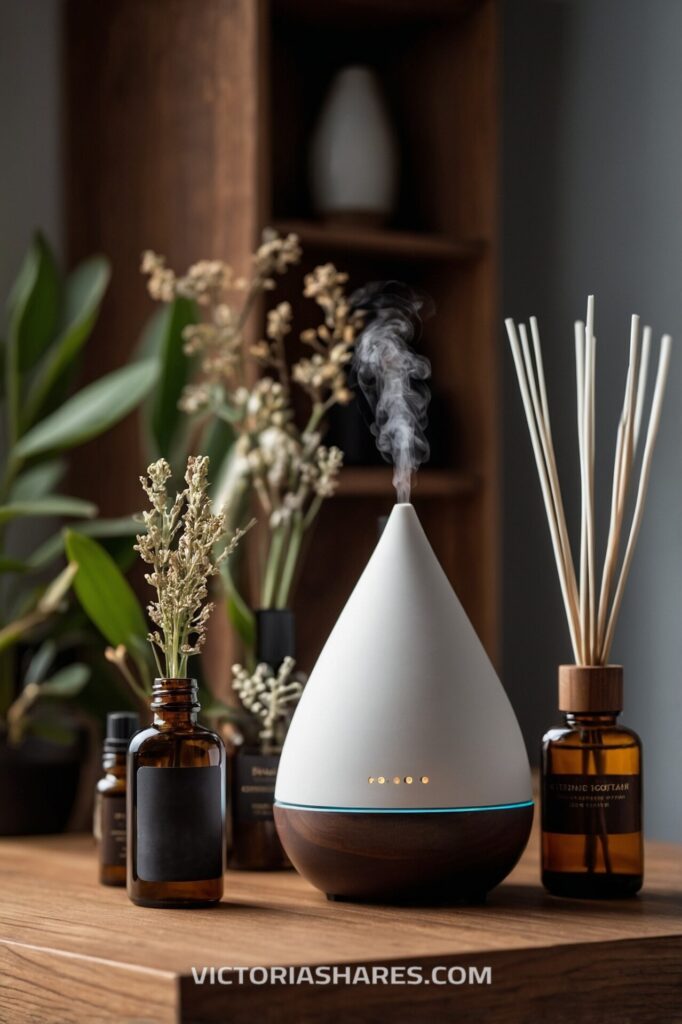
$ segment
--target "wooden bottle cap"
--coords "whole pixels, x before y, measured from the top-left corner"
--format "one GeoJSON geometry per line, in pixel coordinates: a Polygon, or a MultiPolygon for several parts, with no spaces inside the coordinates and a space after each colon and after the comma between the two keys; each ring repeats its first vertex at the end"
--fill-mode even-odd
{"type": "Polygon", "coordinates": [[[620,665],[591,666],[561,665],[559,669],[559,709],[564,712],[581,713],[620,712],[623,706],[623,669],[620,665]]]}

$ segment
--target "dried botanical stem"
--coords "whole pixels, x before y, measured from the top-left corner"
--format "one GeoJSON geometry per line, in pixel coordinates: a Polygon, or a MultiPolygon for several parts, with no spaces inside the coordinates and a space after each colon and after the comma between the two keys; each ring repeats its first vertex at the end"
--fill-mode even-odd
{"type": "Polygon", "coordinates": [[[243,706],[262,723],[259,738],[264,747],[276,747],[280,745],[287,713],[299,700],[303,689],[302,684],[291,677],[296,663],[292,657],[285,657],[275,675],[268,664],[260,663],[252,673],[237,663],[233,667],[233,688],[238,695],[243,706]]]}
{"type": "Polygon", "coordinates": [[[264,338],[251,345],[245,337],[245,328],[259,296],[275,287],[277,277],[301,260],[298,237],[266,230],[252,261],[252,271],[247,279],[236,278],[232,267],[221,261],[200,261],[179,277],[165,265],[164,258],[148,251],[143,258],[143,271],[149,275],[149,290],[154,298],[170,303],[178,294],[195,301],[203,315],[201,322],[188,326],[183,333],[186,353],[199,356],[200,378],[186,387],[179,406],[190,415],[215,417],[230,423],[237,436],[229,485],[221,488],[221,499],[234,508],[234,493],[241,487],[253,492],[264,513],[270,531],[264,555],[259,571],[263,589],[257,603],[267,608],[290,589],[300,545],[294,519],[309,529],[324,499],[333,494],[342,463],[341,451],[321,445],[327,412],[336,404],[347,404],[353,396],[347,386],[347,369],[364,315],[351,305],[345,291],[347,276],[330,263],[317,267],[304,278],[304,296],[313,299],[322,313],[322,322],[299,336],[308,353],[296,361],[289,373],[285,339],[291,333],[293,314],[289,302],[281,302],[268,311],[264,338]],[[301,431],[295,423],[293,386],[303,389],[311,403],[309,421],[301,431]],[[258,366],[247,364],[249,356],[258,366]]]}
{"type": "Polygon", "coordinates": [[[220,565],[234,550],[245,531],[237,530],[229,537],[224,514],[213,515],[207,492],[208,456],[188,458],[185,479],[188,486],[171,501],[167,492],[167,484],[171,476],[170,466],[163,458],[148,467],[148,477],[142,477],[141,482],[150,502],[151,509],[142,513],[147,533],[138,536],[135,549],[153,570],[144,577],[156,590],[157,600],[148,606],[149,617],[158,628],[147,635],[153,649],[158,648],[165,660],[165,676],[172,678],[185,677],[188,658],[202,651],[212,604],[207,602],[209,577],[217,573],[220,565]]]}
{"type": "Polygon", "coordinates": [[[640,474],[639,483],[631,527],[606,633],[602,656],[604,663],[609,659],[617,618],[619,613],[637,539],[641,525],[645,501],[650,477],[654,447],[659,428],[663,401],[669,368],[672,341],[668,334],[662,337],[657,374],[640,474]]]}

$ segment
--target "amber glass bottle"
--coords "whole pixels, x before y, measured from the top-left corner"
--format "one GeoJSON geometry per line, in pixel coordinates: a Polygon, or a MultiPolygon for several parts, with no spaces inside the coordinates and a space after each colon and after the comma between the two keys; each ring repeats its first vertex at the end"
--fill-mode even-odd
{"type": "Polygon", "coordinates": [[[643,846],[641,826],[641,742],[634,732],[618,724],[617,718],[622,708],[623,676],[621,666],[591,667],[562,666],[559,671],[559,708],[565,715],[565,727],[549,731],[543,739],[542,764],[542,881],[549,892],[559,896],[597,898],[633,896],[641,888],[643,877],[643,846]]]}
{"type": "Polygon", "coordinates": [[[94,834],[98,844],[100,882],[105,885],[124,886],[126,882],[126,774],[127,752],[130,739],[139,728],[139,716],[131,712],[114,712],[108,714],[106,735],[103,745],[103,777],[97,782],[94,821],[94,834]]]}
{"type": "Polygon", "coordinates": [[[154,684],[151,706],[154,718],[151,727],[137,734],[130,744],[128,756],[128,895],[135,904],[151,907],[197,907],[218,903],[223,893],[225,803],[225,750],[219,736],[197,724],[198,704],[196,680],[186,679],[157,679],[154,684]]]}

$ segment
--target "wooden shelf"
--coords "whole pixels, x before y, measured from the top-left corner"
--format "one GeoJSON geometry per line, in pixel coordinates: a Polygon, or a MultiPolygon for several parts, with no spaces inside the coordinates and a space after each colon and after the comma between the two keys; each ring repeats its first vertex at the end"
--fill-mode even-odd
{"type": "Polygon", "coordinates": [[[301,21],[326,24],[333,23],[342,25],[346,24],[385,28],[389,25],[404,22],[412,24],[430,20],[448,20],[465,15],[475,6],[477,0],[393,0],[388,4],[383,0],[327,0],[322,4],[317,0],[275,0],[274,9],[276,15],[284,15],[301,21]]]}
{"type": "Polygon", "coordinates": [[[279,220],[274,223],[275,229],[284,234],[291,232],[297,234],[303,246],[312,249],[318,248],[327,251],[344,251],[409,260],[434,261],[467,261],[475,258],[485,251],[485,242],[478,240],[460,240],[434,234],[368,228],[363,226],[341,225],[302,220],[279,220]]]}
{"type": "MultiPolygon", "coordinates": [[[[447,470],[427,469],[418,472],[413,488],[413,493],[416,500],[428,498],[448,498],[471,495],[476,489],[479,482],[475,475],[447,470]]],[[[341,471],[337,495],[341,497],[391,497],[395,494],[392,482],[392,470],[388,467],[347,467],[341,471]]]]}

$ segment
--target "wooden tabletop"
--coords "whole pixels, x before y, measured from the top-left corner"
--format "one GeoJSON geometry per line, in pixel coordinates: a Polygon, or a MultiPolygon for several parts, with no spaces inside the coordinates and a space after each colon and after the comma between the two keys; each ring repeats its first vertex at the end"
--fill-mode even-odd
{"type": "Polygon", "coordinates": [[[391,908],[329,902],[294,873],[227,873],[225,900],[216,908],[200,911],[148,910],[130,904],[124,890],[99,886],[92,840],[82,836],[0,840],[0,1022],[55,1024],[114,1022],[231,1021],[252,1024],[318,1022],[484,1022],[639,1024],[682,1021],[682,847],[650,844],[647,853],[645,888],[637,899],[607,903],[560,900],[546,896],[538,882],[537,843],[535,838],[517,869],[483,906],[467,908],[391,908]],[[453,978],[474,983],[290,985],[279,982],[263,984],[260,972],[244,985],[195,984],[191,968],[272,965],[383,965],[419,968],[430,981],[432,967],[455,968],[453,978]]]}

